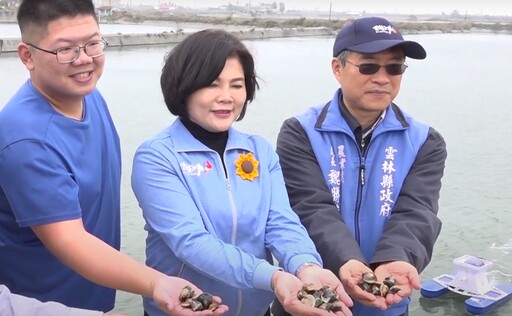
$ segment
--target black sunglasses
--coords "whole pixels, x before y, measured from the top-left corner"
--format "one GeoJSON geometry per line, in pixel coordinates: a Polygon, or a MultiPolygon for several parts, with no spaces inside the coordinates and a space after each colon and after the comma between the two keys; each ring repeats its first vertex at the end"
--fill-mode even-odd
{"type": "Polygon", "coordinates": [[[365,63],[357,65],[347,60],[344,61],[354,66],[358,67],[360,73],[364,75],[371,75],[376,73],[381,69],[379,68],[384,67],[386,71],[389,75],[400,75],[404,73],[408,66],[407,64],[403,63],[394,63],[381,66],[381,65],[374,63],[365,63]]]}

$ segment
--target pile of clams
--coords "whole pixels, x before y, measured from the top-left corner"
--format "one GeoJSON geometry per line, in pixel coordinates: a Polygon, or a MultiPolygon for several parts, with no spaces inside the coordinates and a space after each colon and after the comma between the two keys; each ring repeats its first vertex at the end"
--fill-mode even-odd
{"type": "Polygon", "coordinates": [[[377,282],[377,278],[374,273],[368,272],[362,274],[362,279],[359,283],[360,288],[367,292],[368,292],[376,296],[380,296],[384,297],[388,294],[396,294],[401,288],[395,285],[395,279],[391,276],[386,277],[382,283],[377,282]]]}
{"type": "Polygon", "coordinates": [[[194,311],[210,310],[213,311],[217,309],[218,305],[213,299],[212,295],[208,293],[202,293],[198,295],[195,295],[194,290],[189,286],[185,286],[182,290],[180,294],[179,299],[181,303],[180,305],[184,307],[192,309],[194,311]]]}
{"type": "Polygon", "coordinates": [[[318,289],[312,284],[307,284],[299,291],[297,297],[302,303],[306,305],[324,310],[335,312],[342,311],[343,303],[339,299],[339,297],[337,293],[329,287],[325,286],[319,289],[318,289]]]}

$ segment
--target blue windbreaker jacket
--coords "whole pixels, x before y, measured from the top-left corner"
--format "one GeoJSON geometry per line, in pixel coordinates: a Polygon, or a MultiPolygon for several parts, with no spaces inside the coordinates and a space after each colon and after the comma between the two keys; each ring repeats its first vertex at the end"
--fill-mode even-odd
{"type": "MultiPolygon", "coordinates": [[[[264,315],[274,297],[270,284],[272,275],[279,268],[272,264],[274,256],[285,270],[294,273],[299,266],[306,262],[322,263],[320,257],[297,215],[291,209],[277,155],[270,144],[261,137],[244,134],[230,128],[224,158],[227,176],[220,156],[193,137],[178,118],[172,125],[140,146],[135,156],[132,177],[132,187],[142,209],[148,233],[146,244],[147,264],[167,274],[187,279],[204,291],[220,296],[230,309],[228,315],[259,316],[264,315]],[[242,179],[236,172],[235,161],[239,160],[239,155],[252,153],[259,164],[257,177],[252,180],[242,179]]],[[[150,298],[144,298],[144,308],[151,315],[164,315],[150,298]]]]}

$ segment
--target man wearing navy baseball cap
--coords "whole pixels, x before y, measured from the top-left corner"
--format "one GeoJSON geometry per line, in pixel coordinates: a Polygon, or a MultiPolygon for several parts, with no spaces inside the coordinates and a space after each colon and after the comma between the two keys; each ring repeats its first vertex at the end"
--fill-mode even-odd
{"type": "MultiPolygon", "coordinates": [[[[426,59],[426,51],[420,44],[404,39],[397,27],[383,17],[361,17],[344,26],[336,36],[333,47],[332,73],[341,86],[330,100],[285,121],[278,136],[277,147],[291,204],[309,233],[322,257],[325,266],[339,276],[346,290],[354,300],[353,315],[377,316],[393,316],[408,315],[408,307],[413,290],[421,288],[419,275],[431,260],[434,244],[441,230],[441,222],[438,216],[438,204],[447,153],[444,138],[433,128],[418,121],[403,111],[393,102],[399,91],[403,75],[407,67],[406,58],[426,59]]],[[[275,316],[286,315],[275,302],[272,311],[275,316]]]]}
{"type": "Polygon", "coordinates": [[[425,59],[427,53],[421,45],[413,41],[405,41],[397,28],[384,18],[378,17],[364,17],[355,20],[341,29],[338,33],[333,48],[333,56],[336,57],[342,52],[347,50],[364,54],[369,54],[378,53],[397,46],[401,47],[406,56],[415,59],[425,59]]]}

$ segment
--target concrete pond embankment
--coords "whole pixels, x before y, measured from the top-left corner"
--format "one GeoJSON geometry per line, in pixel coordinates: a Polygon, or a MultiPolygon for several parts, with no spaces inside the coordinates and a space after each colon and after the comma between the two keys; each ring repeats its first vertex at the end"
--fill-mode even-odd
{"type": "MultiPolygon", "coordinates": [[[[110,46],[114,47],[135,46],[166,44],[171,44],[178,43],[192,32],[163,32],[161,33],[138,33],[124,34],[120,33],[114,34],[105,34],[103,36],[110,46]]],[[[323,27],[316,27],[312,28],[258,28],[234,30],[228,31],[243,40],[248,40],[272,38],[294,37],[315,36],[328,36],[336,34],[333,30],[323,27]]],[[[18,37],[8,37],[4,38],[0,38],[0,42],[3,42],[2,52],[13,52],[17,51],[17,46],[20,41],[18,37]]]]}

